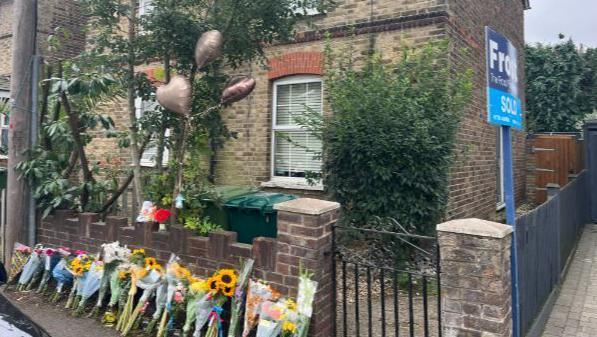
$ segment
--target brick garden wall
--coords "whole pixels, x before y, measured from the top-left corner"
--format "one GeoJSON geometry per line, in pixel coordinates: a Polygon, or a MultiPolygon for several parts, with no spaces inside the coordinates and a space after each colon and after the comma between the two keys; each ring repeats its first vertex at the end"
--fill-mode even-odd
{"type": "Polygon", "coordinates": [[[129,227],[126,218],[108,216],[105,221],[99,221],[99,215],[94,213],[75,214],[71,211],[58,211],[44,219],[38,229],[37,242],[56,247],[62,246],[94,252],[98,251],[101,244],[118,241],[132,249],[145,248],[146,252],[164,263],[169,259],[171,253],[175,253],[199,276],[208,276],[219,268],[238,268],[240,259],[245,258],[252,258],[256,261],[253,276],[267,281],[285,296],[296,297],[300,265],[314,272],[313,279],[319,283],[314,305],[314,316],[312,321],[311,336],[322,337],[331,337],[333,308],[332,303],[332,226],[338,218],[338,204],[314,199],[298,199],[278,205],[278,239],[266,238],[255,238],[252,245],[236,242],[236,232],[221,231],[212,233],[209,237],[200,237],[179,226],[172,227],[166,232],[158,232],[155,224],[138,223],[129,227]]]}

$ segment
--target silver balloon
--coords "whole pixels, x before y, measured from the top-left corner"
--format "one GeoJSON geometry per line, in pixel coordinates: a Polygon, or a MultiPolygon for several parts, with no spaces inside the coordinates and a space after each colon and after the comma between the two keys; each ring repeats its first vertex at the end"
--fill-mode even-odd
{"type": "Polygon", "coordinates": [[[192,99],[192,88],[188,79],[184,76],[176,75],[171,79],[169,83],[158,88],[156,94],[157,99],[160,104],[167,109],[184,116],[188,116],[190,112],[190,107],[192,99]]]}
{"type": "Polygon", "coordinates": [[[231,79],[222,94],[221,99],[221,104],[229,104],[240,101],[248,96],[254,89],[256,85],[256,82],[254,78],[247,76],[238,76],[231,79]]]}
{"type": "Polygon", "coordinates": [[[196,45],[195,52],[195,61],[198,68],[202,68],[212,62],[216,59],[221,56],[221,48],[223,44],[223,36],[218,30],[213,30],[203,33],[196,45]]]}

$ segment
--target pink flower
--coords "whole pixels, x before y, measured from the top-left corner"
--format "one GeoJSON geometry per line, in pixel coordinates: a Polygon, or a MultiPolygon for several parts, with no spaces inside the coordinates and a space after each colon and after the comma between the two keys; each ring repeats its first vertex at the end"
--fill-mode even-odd
{"type": "Polygon", "coordinates": [[[76,256],[85,255],[86,253],[86,251],[82,250],[76,250],[75,253],[76,256]]]}
{"type": "Polygon", "coordinates": [[[45,249],[45,252],[44,252],[46,256],[54,256],[52,255],[56,252],[53,249],[49,248],[45,249]]]}
{"type": "Polygon", "coordinates": [[[176,291],[174,295],[174,301],[177,303],[182,303],[184,299],[184,298],[181,292],[180,291],[176,291]]]}

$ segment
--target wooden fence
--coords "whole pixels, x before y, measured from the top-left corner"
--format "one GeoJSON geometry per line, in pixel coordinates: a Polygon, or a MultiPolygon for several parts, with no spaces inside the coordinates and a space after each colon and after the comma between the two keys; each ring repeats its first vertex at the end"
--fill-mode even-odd
{"type": "Polygon", "coordinates": [[[531,191],[530,195],[535,195],[534,201],[539,205],[547,200],[547,185],[551,183],[563,186],[567,184],[571,176],[579,174],[584,168],[584,141],[580,139],[580,134],[574,133],[561,134],[547,133],[538,133],[531,136],[530,140],[531,152],[529,156],[530,166],[531,191]]]}

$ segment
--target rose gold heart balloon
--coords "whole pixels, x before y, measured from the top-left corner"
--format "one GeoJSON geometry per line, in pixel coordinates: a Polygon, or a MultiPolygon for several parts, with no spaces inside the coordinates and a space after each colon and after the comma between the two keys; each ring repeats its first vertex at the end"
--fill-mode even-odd
{"type": "Polygon", "coordinates": [[[254,89],[256,85],[256,80],[248,76],[238,76],[231,79],[222,94],[221,101],[222,104],[229,104],[240,101],[249,95],[254,89]]]}
{"type": "Polygon", "coordinates": [[[171,79],[169,83],[158,88],[156,93],[156,97],[158,101],[162,106],[183,116],[188,116],[191,103],[192,89],[189,80],[183,76],[176,75],[171,79]]]}
{"type": "Polygon", "coordinates": [[[197,67],[201,68],[207,65],[212,62],[219,57],[221,53],[221,49],[223,42],[223,37],[221,33],[217,30],[214,30],[203,33],[201,37],[198,41],[196,45],[195,52],[195,59],[197,67]]]}

